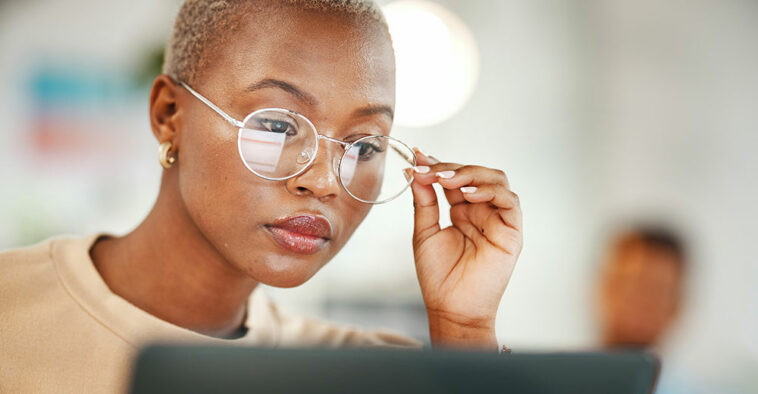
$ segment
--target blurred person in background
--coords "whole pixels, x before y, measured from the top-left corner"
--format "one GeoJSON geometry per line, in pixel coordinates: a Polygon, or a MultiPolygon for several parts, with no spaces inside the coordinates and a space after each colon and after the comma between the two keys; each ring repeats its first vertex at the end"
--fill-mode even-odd
{"type": "MultiPolygon", "coordinates": [[[[357,346],[420,347],[420,341],[394,333],[350,327],[285,313],[264,296],[259,284],[293,288],[307,281],[337,254],[366,216],[382,186],[383,158],[401,151],[407,167],[392,174],[412,190],[415,212],[412,242],[417,276],[426,309],[432,346],[498,351],[494,317],[523,245],[520,203],[502,170],[440,161],[402,144],[388,145],[395,104],[395,65],[391,37],[380,10],[371,1],[285,0],[240,1],[186,0],[177,16],[162,74],[155,79],[149,99],[151,130],[160,147],[158,161],[164,168],[157,200],[151,212],[133,231],[121,237],[104,233],[53,238],[36,245],[0,253],[0,347],[3,359],[0,378],[1,392],[123,392],[137,348],[150,341],[163,340],[266,346],[357,346]],[[442,229],[435,184],[441,186],[450,205],[451,226],[442,229]],[[266,155],[245,155],[257,149],[266,155]],[[261,172],[280,171],[267,177],[261,172]]],[[[376,229],[379,238],[392,229],[376,229]]]]}
{"type": "Polygon", "coordinates": [[[683,293],[687,263],[683,243],[674,232],[656,227],[641,227],[626,230],[611,241],[607,257],[601,272],[599,287],[599,316],[602,344],[607,348],[655,348],[665,339],[665,335],[676,320],[683,302],[683,293]]]}
{"type": "Polygon", "coordinates": [[[685,393],[704,392],[693,387],[694,379],[667,363],[664,349],[667,336],[678,319],[684,302],[686,277],[688,262],[684,243],[677,233],[662,226],[634,226],[620,233],[610,241],[605,261],[600,274],[598,290],[598,316],[602,346],[609,350],[624,349],[640,349],[650,351],[662,358],[662,372],[656,389],[656,393],[685,393]]]}

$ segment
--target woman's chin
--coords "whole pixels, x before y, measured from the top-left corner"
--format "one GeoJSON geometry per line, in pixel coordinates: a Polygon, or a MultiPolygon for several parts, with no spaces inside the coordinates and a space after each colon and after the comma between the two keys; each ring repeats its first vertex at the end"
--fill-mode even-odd
{"type": "Polygon", "coordinates": [[[290,288],[300,286],[314,276],[325,263],[319,260],[305,257],[276,255],[266,258],[262,261],[252,262],[243,266],[243,270],[252,278],[261,283],[270,286],[282,288],[290,288]]]}

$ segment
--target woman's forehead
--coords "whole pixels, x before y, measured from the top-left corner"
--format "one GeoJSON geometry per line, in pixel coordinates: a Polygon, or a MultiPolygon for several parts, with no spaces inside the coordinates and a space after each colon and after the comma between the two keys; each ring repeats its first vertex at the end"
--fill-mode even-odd
{"type": "Polygon", "coordinates": [[[289,13],[277,13],[268,18],[256,18],[256,23],[245,24],[224,42],[228,43],[211,62],[212,73],[228,76],[226,86],[231,89],[247,89],[249,85],[267,78],[289,81],[293,84],[306,87],[309,94],[321,100],[342,99],[368,100],[394,106],[395,82],[395,70],[393,50],[389,37],[380,25],[358,24],[342,16],[295,10],[289,13]]]}

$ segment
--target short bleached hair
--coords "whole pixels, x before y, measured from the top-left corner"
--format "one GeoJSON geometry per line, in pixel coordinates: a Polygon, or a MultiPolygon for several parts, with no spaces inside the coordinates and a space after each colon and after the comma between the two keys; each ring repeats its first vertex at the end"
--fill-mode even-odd
{"type": "Polygon", "coordinates": [[[281,9],[285,7],[292,7],[373,20],[386,30],[389,37],[387,24],[379,7],[371,0],[185,0],[181,6],[175,21],[172,34],[166,47],[164,56],[163,73],[191,84],[195,82],[198,75],[208,62],[208,49],[229,39],[229,33],[237,30],[240,26],[240,18],[247,13],[281,9]]]}

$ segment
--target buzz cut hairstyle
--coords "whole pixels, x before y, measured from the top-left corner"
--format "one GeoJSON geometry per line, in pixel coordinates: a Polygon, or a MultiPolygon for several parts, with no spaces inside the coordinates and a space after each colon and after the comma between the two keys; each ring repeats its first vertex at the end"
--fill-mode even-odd
{"type": "Polygon", "coordinates": [[[260,12],[266,8],[275,10],[286,7],[291,7],[350,17],[366,18],[377,23],[389,33],[388,26],[381,10],[373,0],[184,0],[175,19],[172,33],[164,53],[163,73],[171,77],[191,84],[195,83],[199,75],[208,63],[209,49],[228,40],[228,33],[235,31],[240,27],[240,17],[249,12],[260,12]]]}

